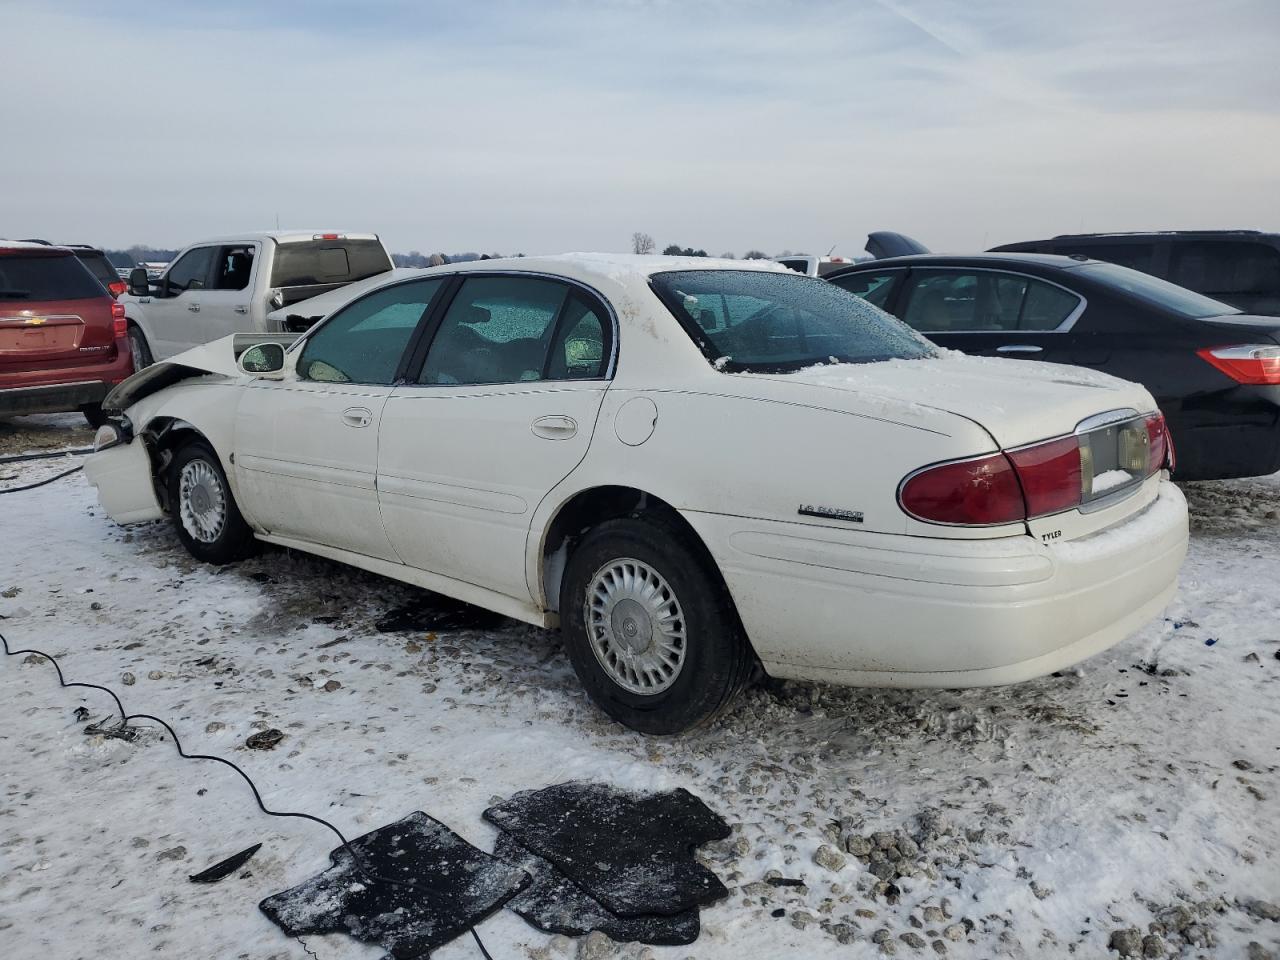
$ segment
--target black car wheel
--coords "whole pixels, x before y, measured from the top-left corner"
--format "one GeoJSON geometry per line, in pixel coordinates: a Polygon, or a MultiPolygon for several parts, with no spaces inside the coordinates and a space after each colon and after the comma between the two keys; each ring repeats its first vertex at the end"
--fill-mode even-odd
{"type": "Polygon", "coordinates": [[[104,412],[100,403],[93,403],[81,407],[80,409],[89,425],[95,428],[101,427],[109,421],[108,415],[104,412]]]}
{"type": "Polygon", "coordinates": [[[563,635],[573,668],[592,700],[618,722],[647,734],[676,734],[710,720],[730,703],[750,676],[754,659],[731,600],[718,574],[679,526],[660,517],[606,521],[588,532],[572,554],[563,578],[560,607],[563,635]]]}
{"type": "Polygon", "coordinates": [[[167,481],[170,512],[179,538],[188,551],[197,559],[220,566],[253,554],[256,544],[252,531],[238,510],[225,474],[215,452],[205,442],[193,441],[179,450],[169,467],[167,481]]]}

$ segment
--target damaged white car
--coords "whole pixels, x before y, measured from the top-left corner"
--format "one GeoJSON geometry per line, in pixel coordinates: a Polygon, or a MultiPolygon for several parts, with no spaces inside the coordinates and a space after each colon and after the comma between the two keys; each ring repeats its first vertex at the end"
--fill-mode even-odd
{"type": "Polygon", "coordinates": [[[449,265],[373,286],[287,346],[258,342],[236,359],[231,339],[193,350],[132,377],[107,400],[124,414],[100,432],[86,471],[109,515],[122,524],[168,516],[195,557],[221,564],[244,556],[260,540],[322,555],[562,632],[573,666],[592,698],[614,718],[645,733],[676,733],[718,713],[759,667],[774,676],[863,685],[962,686],[1015,682],[1062,669],[1116,643],[1157,615],[1172,594],[1187,542],[1186,504],[1167,476],[1173,457],[1160,413],[1142,386],[1063,366],[944,354],[888,315],[838,288],[767,263],[570,255],[449,265]]]}

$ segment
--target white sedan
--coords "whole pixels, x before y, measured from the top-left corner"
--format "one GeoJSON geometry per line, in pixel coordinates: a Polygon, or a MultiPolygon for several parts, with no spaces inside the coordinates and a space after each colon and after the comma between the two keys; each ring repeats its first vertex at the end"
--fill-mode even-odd
{"type": "Polygon", "coordinates": [[[231,562],[264,541],[318,554],[549,628],[560,626],[572,665],[596,704],[625,725],[653,734],[682,731],[718,713],[760,667],[773,676],[860,685],[971,686],[1014,682],[1060,670],[1116,643],[1159,614],[1173,592],[1187,542],[1186,503],[1167,476],[1173,457],[1160,413],[1145,388],[1089,371],[1024,361],[964,357],[939,350],[891,317],[844,290],[771,264],[649,257],[571,255],[448,265],[379,284],[330,314],[289,347],[258,342],[236,359],[231,339],[207,345],[135,375],[107,399],[125,414],[100,432],[86,471],[109,515],[122,524],[171,516],[178,536],[197,559],[231,562]]]}

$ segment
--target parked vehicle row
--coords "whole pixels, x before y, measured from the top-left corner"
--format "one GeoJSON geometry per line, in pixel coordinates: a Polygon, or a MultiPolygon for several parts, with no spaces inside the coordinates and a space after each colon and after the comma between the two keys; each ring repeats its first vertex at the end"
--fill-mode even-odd
{"type": "Polygon", "coordinates": [[[574,255],[448,265],[365,285],[290,345],[257,342],[235,359],[234,337],[189,351],[131,377],[107,401],[123,415],[99,431],[86,471],[110,517],[122,523],[171,517],[179,538],[196,558],[221,564],[246,554],[257,539],[316,553],[563,632],[571,663],[591,697],[614,718],[646,733],[673,733],[705,720],[728,704],[758,666],[774,676],[884,686],[966,686],[1012,682],[1059,670],[1115,643],[1159,613],[1172,592],[1188,540],[1185,502],[1167,477],[1172,455],[1162,415],[1146,388],[1093,371],[945,353],[901,322],[837,286],[766,262],[574,255]]]}
{"type": "Polygon", "coordinates": [[[1177,453],[1177,473],[1180,479],[1197,480],[1266,475],[1280,470],[1280,318],[1247,315],[1233,307],[1142,272],[1082,257],[1003,252],[964,256],[923,255],[872,261],[826,275],[827,280],[890,312],[939,345],[972,354],[1019,357],[1088,367],[1143,384],[1151,391],[1167,419],[1177,453]]]}

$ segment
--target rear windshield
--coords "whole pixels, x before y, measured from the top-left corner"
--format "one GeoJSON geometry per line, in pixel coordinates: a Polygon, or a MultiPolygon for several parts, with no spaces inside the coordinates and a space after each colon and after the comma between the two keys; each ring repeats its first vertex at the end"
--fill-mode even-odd
{"type": "Polygon", "coordinates": [[[74,255],[0,255],[0,302],[30,302],[85,299],[108,296],[104,287],[74,255]]]}
{"type": "Polygon", "coordinates": [[[379,240],[318,240],[281,244],[277,247],[272,272],[271,286],[278,287],[348,283],[389,270],[394,266],[379,240]]]}
{"type": "Polygon", "coordinates": [[[896,319],[854,295],[822,280],[780,272],[713,270],[656,273],[650,280],[656,292],[717,368],[733,372],[785,372],[823,363],[870,362],[897,358],[908,359],[937,356],[937,348],[896,319]]]}
{"type": "Polygon", "coordinates": [[[1242,311],[1227,304],[1141,272],[1111,263],[1088,263],[1074,269],[1096,281],[1120,290],[1152,306],[1170,311],[1181,317],[1191,319],[1236,314],[1242,311]]]}

